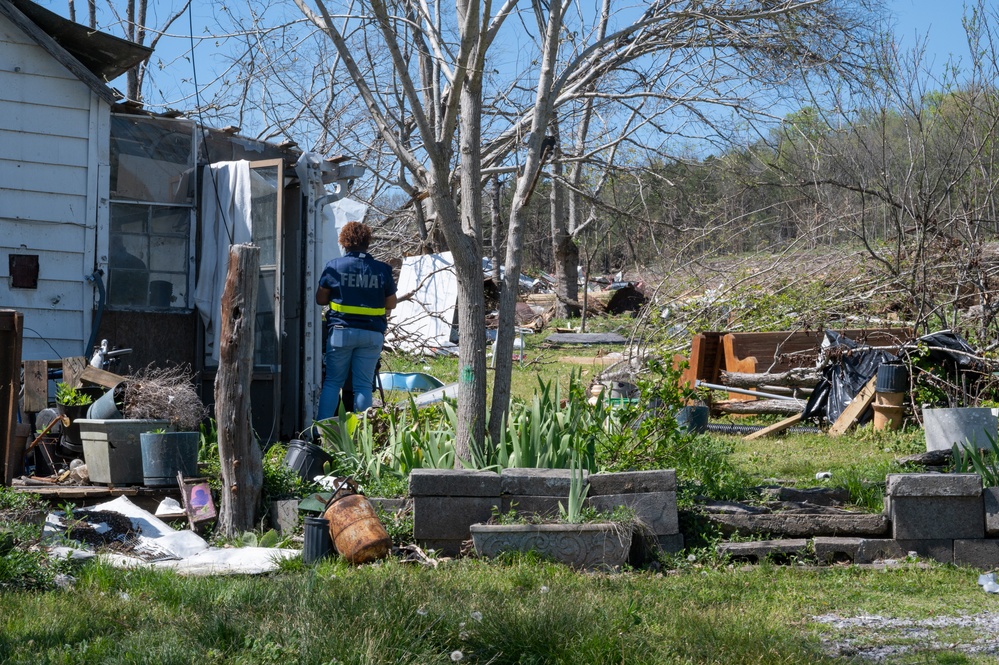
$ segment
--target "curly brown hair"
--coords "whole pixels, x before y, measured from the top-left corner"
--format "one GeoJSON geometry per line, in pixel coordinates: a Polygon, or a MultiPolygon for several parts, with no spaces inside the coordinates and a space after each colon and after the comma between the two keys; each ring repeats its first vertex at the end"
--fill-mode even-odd
{"type": "Polygon", "coordinates": [[[360,222],[354,221],[349,221],[342,229],[339,235],[338,243],[348,251],[367,251],[371,240],[371,229],[366,225],[360,222]]]}

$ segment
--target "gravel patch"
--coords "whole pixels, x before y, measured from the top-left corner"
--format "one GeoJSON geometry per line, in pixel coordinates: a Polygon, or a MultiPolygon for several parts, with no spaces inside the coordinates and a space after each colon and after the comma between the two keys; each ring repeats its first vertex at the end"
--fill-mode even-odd
{"type": "Polygon", "coordinates": [[[931,651],[958,652],[968,655],[999,655],[999,613],[986,612],[972,615],[918,619],[901,619],[877,615],[864,615],[853,617],[843,617],[833,614],[815,616],[810,619],[823,627],[819,634],[826,654],[836,657],[847,657],[872,662],[885,662],[897,656],[931,651]]]}

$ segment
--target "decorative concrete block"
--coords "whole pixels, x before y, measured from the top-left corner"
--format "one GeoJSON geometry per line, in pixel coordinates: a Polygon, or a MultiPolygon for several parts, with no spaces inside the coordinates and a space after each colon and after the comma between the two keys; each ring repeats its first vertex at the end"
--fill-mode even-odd
{"type": "Polygon", "coordinates": [[[887,479],[887,494],[893,497],[979,497],[982,493],[981,477],[977,474],[953,474],[924,473],[920,474],[888,474],[887,479]]]}
{"type": "Polygon", "coordinates": [[[989,487],[983,489],[983,493],[985,517],[985,529],[986,535],[992,537],[999,536],[999,487],[989,487]]]}
{"type": "Polygon", "coordinates": [[[644,523],[651,533],[655,535],[665,535],[679,533],[678,515],[675,492],[645,492],[647,493],[608,495],[594,496],[587,499],[588,505],[601,512],[611,512],[619,506],[624,506],[632,509],[639,520],[644,523]]]}
{"type": "Polygon", "coordinates": [[[501,480],[498,474],[486,471],[447,469],[415,469],[410,473],[409,484],[409,491],[411,496],[498,497],[501,492],[501,480]]]}
{"type": "MultiPolygon", "coordinates": [[[[566,498],[570,492],[571,474],[569,469],[511,468],[505,468],[500,474],[502,494],[559,497],[566,498]]],[[[585,482],[589,474],[584,469],[581,476],[585,482]]]]}
{"type": "Polygon", "coordinates": [[[589,478],[590,487],[589,496],[641,493],[646,492],[668,492],[676,490],[676,481],[675,470],[671,469],[645,471],[592,474],[589,478]]]}
{"type": "Polygon", "coordinates": [[[504,514],[514,510],[520,515],[526,516],[533,515],[539,515],[543,517],[555,517],[560,514],[559,503],[567,507],[567,497],[541,496],[507,495],[502,495],[501,500],[501,509],[504,514]]]}
{"type": "Polygon", "coordinates": [[[283,536],[288,536],[293,534],[297,530],[299,522],[298,505],[298,500],[292,499],[288,500],[270,501],[269,512],[271,527],[275,529],[283,536]]]}
{"type": "Polygon", "coordinates": [[[438,497],[416,496],[414,500],[414,539],[424,539],[465,540],[471,537],[469,527],[473,524],[487,522],[500,506],[500,497],[438,497]]]}
{"type": "Polygon", "coordinates": [[[953,563],[957,565],[969,566],[985,570],[990,570],[999,567],[999,540],[991,539],[955,539],[953,548],[953,563]]]}
{"type": "Polygon", "coordinates": [[[941,539],[968,539],[983,538],[985,529],[984,504],[981,495],[972,497],[962,496],[937,496],[924,497],[916,496],[892,496],[890,517],[892,526],[892,537],[898,540],[941,539]]]}

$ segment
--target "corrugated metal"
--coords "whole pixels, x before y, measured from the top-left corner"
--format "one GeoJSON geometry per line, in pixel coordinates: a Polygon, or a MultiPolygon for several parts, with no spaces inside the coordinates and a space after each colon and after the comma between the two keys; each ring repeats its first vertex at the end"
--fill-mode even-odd
{"type": "Polygon", "coordinates": [[[83,353],[94,308],[94,286],[84,280],[95,268],[96,231],[101,199],[107,197],[106,176],[101,190],[100,162],[107,163],[107,140],[109,108],[90,88],[4,17],[0,15],[0,62],[15,64],[0,73],[0,229],[0,276],[7,276],[10,253],[39,255],[38,289],[13,289],[8,279],[0,278],[0,305],[23,312],[25,329],[22,356],[26,359],[48,359],[83,353]]]}

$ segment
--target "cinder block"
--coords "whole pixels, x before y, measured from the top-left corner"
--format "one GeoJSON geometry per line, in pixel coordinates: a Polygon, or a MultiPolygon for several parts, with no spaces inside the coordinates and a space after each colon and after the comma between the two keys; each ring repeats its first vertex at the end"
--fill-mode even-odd
{"type": "Polygon", "coordinates": [[[636,517],[646,525],[651,533],[655,535],[666,535],[679,533],[678,515],[676,501],[676,491],[670,492],[651,492],[632,494],[605,495],[588,497],[587,501],[590,506],[601,512],[611,512],[619,506],[625,506],[634,510],[636,517]]]}
{"type": "Polygon", "coordinates": [[[728,542],[722,543],[716,546],[717,553],[722,556],[727,555],[735,559],[747,559],[761,561],[770,556],[805,556],[807,552],[808,539],[781,539],[766,541],[728,542]]]}
{"type": "Polygon", "coordinates": [[[291,499],[289,500],[280,500],[270,502],[269,511],[271,527],[275,529],[283,536],[288,536],[293,534],[297,530],[299,523],[298,504],[298,500],[291,499]]]}
{"type": "Polygon", "coordinates": [[[982,493],[981,477],[977,474],[954,474],[925,473],[921,474],[888,474],[887,479],[887,494],[893,497],[979,497],[982,493]]]}
{"type": "Polygon", "coordinates": [[[844,558],[857,563],[858,553],[867,539],[854,537],[814,537],[813,546],[816,557],[820,562],[830,563],[844,558]]]}
{"type": "Polygon", "coordinates": [[[969,566],[985,570],[999,568],[999,540],[991,539],[956,539],[953,545],[953,563],[957,565],[969,566]]]}
{"type": "Polygon", "coordinates": [[[473,524],[487,522],[500,505],[500,497],[433,497],[419,496],[414,498],[414,538],[419,539],[465,540],[471,538],[469,527],[473,524]]]}
{"type": "Polygon", "coordinates": [[[985,517],[985,529],[986,535],[992,537],[999,536],[999,487],[989,487],[983,489],[983,493],[985,517]]]}
{"type": "Polygon", "coordinates": [[[819,561],[830,562],[835,561],[841,554],[856,564],[868,564],[884,560],[903,560],[911,552],[915,552],[917,556],[949,564],[953,557],[954,541],[947,539],[919,540],[898,540],[892,539],[833,537],[817,537],[812,540],[815,553],[819,561]]]}
{"type": "Polygon", "coordinates": [[[393,498],[369,497],[369,501],[376,511],[380,510],[390,514],[406,508],[408,499],[393,498]]]}
{"type": "MultiPolygon", "coordinates": [[[[502,494],[533,496],[567,497],[570,491],[571,478],[570,469],[507,468],[500,473],[502,494]]],[[[585,482],[589,474],[584,469],[581,476],[585,482]]]]}
{"type": "Polygon", "coordinates": [[[910,552],[915,552],[920,558],[929,559],[942,563],[953,563],[954,546],[955,540],[951,539],[934,539],[906,540],[895,540],[900,552],[899,559],[905,556],[910,552]]]}
{"type": "Polygon", "coordinates": [[[425,550],[434,550],[437,554],[450,557],[457,557],[461,555],[463,546],[468,539],[416,539],[419,546],[425,550]]]}
{"type": "Polygon", "coordinates": [[[567,497],[509,495],[501,496],[502,513],[507,513],[514,508],[519,515],[539,515],[545,517],[554,517],[560,515],[559,502],[567,507],[567,497]]]}
{"type": "Polygon", "coordinates": [[[415,469],[410,473],[409,484],[410,496],[499,497],[501,490],[501,480],[498,474],[486,471],[447,469],[415,469]]]}
{"type": "Polygon", "coordinates": [[[665,552],[678,552],[684,550],[684,538],[682,533],[662,535],[657,537],[660,549],[665,552]]]}
{"type": "Polygon", "coordinates": [[[890,517],[893,538],[899,540],[939,539],[970,539],[983,538],[985,528],[984,503],[980,494],[974,497],[956,496],[892,496],[890,517]]]}
{"type": "Polygon", "coordinates": [[[589,478],[590,486],[589,496],[627,494],[649,492],[667,492],[676,490],[676,481],[675,470],[671,469],[656,470],[629,472],[592,474],[589,478]]]}

